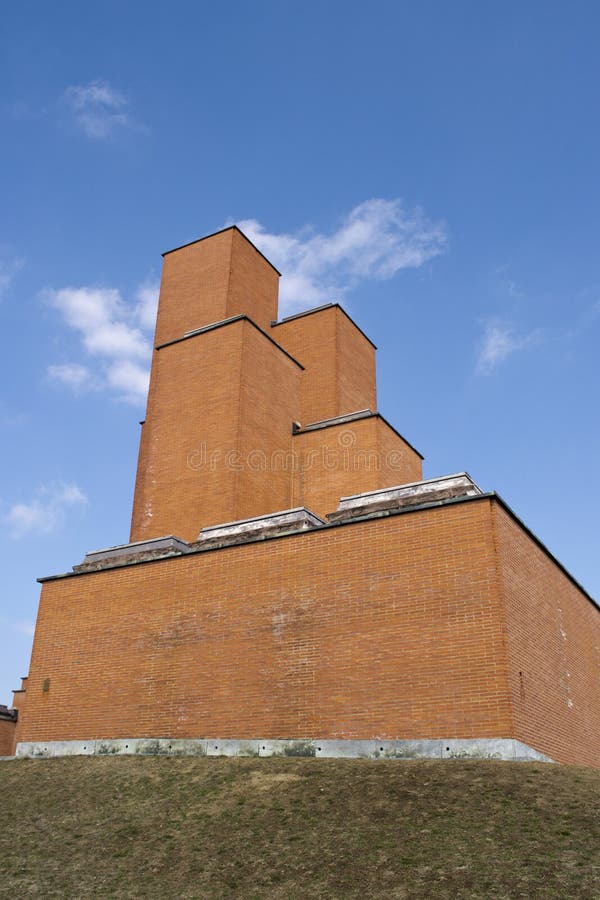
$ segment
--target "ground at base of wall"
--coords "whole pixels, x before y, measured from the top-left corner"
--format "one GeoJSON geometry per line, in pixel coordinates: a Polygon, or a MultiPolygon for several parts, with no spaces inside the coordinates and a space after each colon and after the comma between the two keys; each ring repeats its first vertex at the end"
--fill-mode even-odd
{"type": "Polygon", "coordinates": [[[600,896],[600,857],[597,812],[600,807],[600,771],[591,768],[539,764],[457,760],[451,765],[435,760],[373,762],[353,759],[81,758],[14,761],[0,766],[2,895],[7,897],[114,898],[282,898],[437,898],[595,898],[600,896]]]}
{"type": "Polygon", "coordinates": [[[130,738],[114,740],[22,742],[17,745],[16,756],[23,758],[47,758],[69,756],[105,756],[128,755],[161,756],[289,757],[392,759],[494,759],[512,761],[531,761],[550,762],[554,761],[516,739],[438,739],[408,740],[286,740],[259,739],[242,740],[210,738],[202,739],[130,738]]]}

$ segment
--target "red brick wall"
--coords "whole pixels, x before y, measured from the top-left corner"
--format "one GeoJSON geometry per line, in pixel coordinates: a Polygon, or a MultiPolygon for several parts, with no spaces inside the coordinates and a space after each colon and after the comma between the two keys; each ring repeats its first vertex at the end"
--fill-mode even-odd
{"type": "Polygon", "coordinates": [[[381,464],[378,487],[382,488],[422,480],[423,476],[422,458],[397,432],[382,419],[377,419],[377,445],[381,464]]]}
{"type": "Polygon", "coordinates": [[[511,736],[512,716],[506,666],[504,624],[488,499],[322,530],[317,532],[49,582],[44,584],[27,693],[27,713],[19,727],[19,740],[85,739],[148,736],[195,737],[458,738],[511,736]]]}
{"type": "MultiPolygon", "coordinates": [[[[239,456],[232,462],[236,479],[234,520],[265,514],[292,507],[294,469],[290,454],[292,446],[292,424],[297,415],[302,369],[247,322],[244,329],[242,369],[239,397],[239,429],[238,438],[239,456]]],[[[207,524],[218,524],[225,520],[213,517],[207,524]]]]}
{"type": "Polygon", "coordinates": [[[278,318],[278,300],[279,274],[252,245],[245,236],[235,228],[232,232],[232,244],[231,267],[227,307],[227,316],[246,314],[263,329],[269,330],[272,322],[278,318]]]}
{"type": "Polygon", "coordinates": [[[510,667],[510,684],[514,707],[515,736],[560,762],[600,765],[600,612],[571,580],[501,507],[496,506],[500,567],[505,597],[508,658],[510,667]]]}
{"type": "Polygon", "coordinates": [[[336,307],[337,331],[337,374],[336,372],[338,413],[342,415],[363,409],[377,410],[376,381],[376,349],[340,308],[336,307]]]}
{"type": "Polygon", "coordinates": [[[10,756],[14,755],[16,727],[16,723],[5,719],[0,719],[0,756],[10,756]]]}
{"type": "Polygon", "coordinates": [[[244,322],[241,321],[163,348],[154,355],[147,417],[143,426],[132,520],[131,541],[137,541],[171,533],[188,540],[195,539],[202,524],[213,524],[215,515],[221,522],[234,518],[234,477],[224,478],[222,468],[214,469],[207,464],[200,469],[204,445],[206,459],[218,450],[223,456],[236,451],[237,444],[244,322]]]}
{"type": "Polygon", "coordinates": [[[291,448],[292,426],[298,404],[298,383],[303,370],[247,320],[241,320],[163,348],[155,354],[147,417],[143,430],[131,532],[132,542],[172,533],[186,540],[195,540],[202,527],[288,508],[291,504],[293,472],[282,463],[291,448]]]}
{"type": "Polygon", "coordinates": [[[375,349],[359,330],[336,305],[277,325],[272,332],[275,339],[306,367],[301,386],[301,406],[298,413],[299,420],[304,425],[364,409],[376,410],[376,390],[375,349]]]}
{"type": "Polygon", "coordinates": [[[422,476],[422,460],[380,417],[374,416],[295,435],[292,443],[299,462],[294,493],[294,506],[303,505],[322,517],[338,508],[339,497],[420,480],[422,476]]]}
{"type": "Polygon", "coordinates": [[[278,274],[238,230],[229,229],[166,254],[164,258],[155,341],[157,345],[182,337],[185,332],[243,313],[247,314],[263,328],[269,328],[271,321],[277,318],[278,274]]]}

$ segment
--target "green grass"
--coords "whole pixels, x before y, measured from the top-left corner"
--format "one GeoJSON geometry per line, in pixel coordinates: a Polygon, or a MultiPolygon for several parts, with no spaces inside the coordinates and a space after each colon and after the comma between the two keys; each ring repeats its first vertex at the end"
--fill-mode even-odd
{"type": "Polygon", "coordinates": [[[600,898],[600,770],[532,763],[279,759],[115,758],[6,761],[0,764],[0,897],[17,898],[372,898],[600,898]]]}

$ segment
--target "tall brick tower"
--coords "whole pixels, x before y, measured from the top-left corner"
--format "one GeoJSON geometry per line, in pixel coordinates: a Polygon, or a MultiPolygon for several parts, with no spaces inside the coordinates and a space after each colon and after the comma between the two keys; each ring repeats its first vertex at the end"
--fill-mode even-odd
{"type": "Polygon", "coordinates": [[[376,413],[375,347],[337,304],[277,322],[278,272],[235,226],[165,254],[146,419],[143,425],[130,540],[135,542],[172,534],[191,542],[203,527],[306,505],[320,516],[334,509],[341,495],[421,479],[421,456],[376,413]],[[347,427],[348,416],[354,416],[351,432],[347,427]]]}
{"type": "Polygon", "coordinates": [[[465,472],[423,480],[420,454],[376,411],[375,346],[336,303],[277,321],[278,272],[235,226],[165,254],[146,418],[142,430],[130,542],[89,553],[71,572],[44,578],[29,675],[10,710],[0,710],[0,743],[22,756],[121,753],[167,753],[393,757],[462,756],[552,760],[600,765],[600,615],[595,602],[494,492],[483,492],[465,472]]]}

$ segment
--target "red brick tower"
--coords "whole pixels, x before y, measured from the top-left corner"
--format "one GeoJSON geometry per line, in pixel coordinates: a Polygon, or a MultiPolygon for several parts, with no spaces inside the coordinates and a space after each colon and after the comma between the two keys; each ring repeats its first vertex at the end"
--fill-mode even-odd
{"type": "Polygon", "coordinates": [[[146,420],[143,425],[130,540],[136,542],[171,534],[191,542],[203,527],[305,505],[321,516],[335,508],[340,496],[422,478],[421,457],[376,412],[375,347],[337,304],[277,322],[278,272],[235,226],[165,254],[146,420]],[[360,413],[350,427],[345,418],[360,413]]]}

